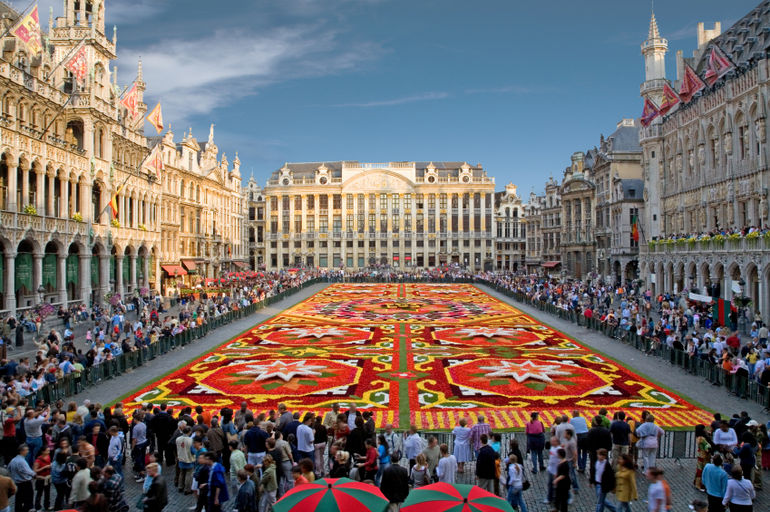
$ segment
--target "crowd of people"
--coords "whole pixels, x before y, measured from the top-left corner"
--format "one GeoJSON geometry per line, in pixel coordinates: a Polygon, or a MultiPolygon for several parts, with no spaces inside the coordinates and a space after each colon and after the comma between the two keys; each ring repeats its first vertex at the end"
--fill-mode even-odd
{"type": "MultiPolygon", "coordinates": [[[[90,401],[32,405],[25,399],[9,399],[2,404],[2,458],[6,469],[0,469],[0,511],[6,511],[12,495],[16,512],[59,510],[68,506],[84,512],[138,509],[158,512],[175,499],[168,494],[171,484],[181,495],[193,495],[195,503],[191,510],[217,512],[227,503],[238,512],[269,512],[277,500],[291,489],[323,477],[346,477],[377,485],[396,511],[412,490],[438,481],[453,484],[472,468],[472,476],[462,478],[506,499],[518,512],[526,512],[537,500],[549,505],[552,511],[567,512],[575,496],[584,486],[592,487],[597,510],[631,511],[631,503],[645,498],[637,487],[637,477],[647,479],[646,501],[650,512],[666,512],[671,509],[672,491],[655,457],[664,432],[655,423],[654,415],[646,411],[638,418],[602,409],[596,417],[586,418],[577,410],[546,425],[534,411],[526,425],[524,446],[513,435],[494,432],[481,414],[473,425],[463,417],[444,444],[433,435],[420,433],[414,425],[402,433],[389,424],[378,430],[370,411],[360,411],[351,403],[343,410],[338,403],[325,413],[301,415],[280,404],[276,410],[253,412],[245,401],[237,410],[226,408],[213,412],[197,408],[147,404],[128,412],[119,402],[112,409],[90,401]],[[125,479],[141,484],[141,494],[134,504],[128,502],[125,479]],[[544,479],[546,494],[538,497],[527,492],[535,479],[544,479]]],[[[725,420],[717,413],[711,425],[698,425],[695,430],[698,457],[692,485],[704,493],[708,512],[751,511],[757,490],[761,489],[761,472],[770,469],[770,449],[766,427],[743,412],[725,420]]]]}
{"type": "MultiPolygon", "coordinates": [[[[534,302],[545,303],[572,314],[579,324],[588,325],[590,320],[598,321],[609,335],[623,340],[632,332],[648,342],[646,353],[651,354],[664,345],[670,349],[682,351],[690,358],[709,362],[724,371],[714,379],[714,384],[729,383],[734,375],[755,381],[766,388],[770,383],[770,365],[769,328],[759,315],[746,317],[747,335],[738,330],[739,311],[734,308],[724,326],[718,324],[708,303],[689,299],[686,295],[665,293],[654,296],[647,290],[623,286],[616,287],[574,280],[566,282],[512,274],[486,274],[479,277],[494,285],[521,295],[534,302]]],[[[748,390],[744,387],[742,395],[748,390]]]]}

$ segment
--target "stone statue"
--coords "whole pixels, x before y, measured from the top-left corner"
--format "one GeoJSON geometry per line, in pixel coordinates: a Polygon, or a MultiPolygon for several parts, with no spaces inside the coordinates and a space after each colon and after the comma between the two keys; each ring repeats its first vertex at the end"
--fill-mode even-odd
{"type": "Polygon", "coordinates": [[[690,149],[688,152],[688,163],[689,169],[692,173],[695,167],[694,152],[690,149]]]}
{"type": "Polygon", "coordinates": [[[706,224],[706,209],[704,208],[700,208],[700,225],[705,228],[706,224]]]}
{"type": "Polygon", "coordinates": [[[724,150],[727,155],[732,155],[733,151],[732,136],[732,132],[726,132],[724,136],[723,142],[724,150]]]}
{"type": "Polygon", "coordinates": [[[706,162],[705,144],[700,144],[698,147],[698,161],[701,166],[704,166],[706,162]]]}
{"type": "Polygon", "coordinates": [[[768,206],[766,196],[763,194],[760,201],[759,206],[761,218],[760,220],[762,225],[764,226],[768,217],[768,206]]]}
{"type": "Polygon", "coordinates": [[[681,154],[678,154],[676,158],[676,170],[679,174],[683,169],[683,158],[681,154]]]}
{"type": "Polygon", "coordinates": [[[732,202],[731,202],[727,204],[728,221],[728,225],[731,226],[734,224],[734,208],[732,202]]]}
{"type": "Polygon", "coordinates": [[[766,139],[766,122],[764,118],[759,118],[756,122],[756,127],[758,139],[761,144],[764,144],[766,139]]]}
{"type": "Polygon", "coordinates": [[[215,124],[212,123],[210,126],[210,130],[208,140],[208,144],[210,145],[214,144],[214,128],[215,124]]]}

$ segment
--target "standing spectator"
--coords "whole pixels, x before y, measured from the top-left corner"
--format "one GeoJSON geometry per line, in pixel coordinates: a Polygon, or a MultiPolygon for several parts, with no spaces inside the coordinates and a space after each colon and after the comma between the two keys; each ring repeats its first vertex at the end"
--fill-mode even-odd
{"type": "Polygon", "coordinates": [[[646,476],[650,484],[648,488],[648,508],[649,512],[667,512],[667,498],[665,488],[662,479],[663,471],[656,467],[652,466],[647,468],[646,469],[646,476]]]}
{"type": "Polygon", "coordinates": [[[190,435],[191,430],[189,426],[185,426],[182,435],[175,440],[177,451],[176,456],[177,464],[174,483],[178,490],[186,495],[191,494],[192,476],[195,460],[193,453],[192,439],[190,435]]]}
{"type": "Polygon", "coordinates": [[[566,458],[570,468],[570,477],[573,489],[577,492],[579,491],[579,486],[576,475],[578,451],[577,447],[577,443],[574,438],[574,430],[566,430],[564,433],[564,439],[560,445],[565,449],[566,454],[566,458]]]}
{"type": "Polygon", "coordinates": [[[17,489],[15,504],[15,512],[27,512],[34,507],[33,498],[33,482],[36,475],[26,460],[29,452],[29,447],[25,444],[21,444],[18,449],[16,457],[14,457],[8,467],[9,474],[17,489]]]}
{"type": "Polygon", "coordinates": [[[549,455],[547,467],[547,480],[546,489],[547,493],[542,502],[544,504],[549,504],[554,502],[555,494],[555,487],[553,483],[556,477],[559,463],[559,459],[558,455],[559,445],[558,439],[553,435],[550,439],[549,455]]]}
{"type": "Polygon", "coordinates": [[[751,481],[744,478],[743,471],[739,465],[732,468],[731,477],[728,481],[725,495],[722,501],[723,506],[729,506],[730,512],[753,512],[753,501],[757,495],[751,481]]]}
{"type": "Polygon", "coordinates": [[[616,478],[615,473],[612,467],[608,462],[608,452],[604,448],[597,450],[597,461],[591,466],[590,477],[591,484],[595,487],[597,501],[596,508],[596,512],[603,512],[604,508],[608,509],[612,512],[616,512],[616,507],[607,502],[607,495],[615,490],[616,486],[616,478]]]}
{"type": "Polygon", "coordinates": [[[410,470],[415,464],[417,455],[423,451],[423,441],[419,434],[415,425],[410,425],[409,433],[404,442],[405,455],[409,462],[410,470]]]}
{"type": "Polygon", "coordinates": [[[252,425],[246,432],[243,438],[243,442],[246,449],[247,462],[255,466],[259,466],[266,452],[266,447],[265,442],[268,437],[267,432],[263,430],[257,425],[252,425]]]}
{"type": "Polygon", "coordinates": [[[539,419],[539,413],[533,411],[530,421],[526,423],[525,430],[527,437],[527,451],[531,456],[531,461],[533,466],[532,471],[534,475],[540,471],[544,471],[545,467],[543,459],[543,453],[545,446],[545,429],[543,424],[539,419]]]}
{"type": "Polygon", "coordinates": [[[311,425],[314,419],[314,414],[309,412],[305,414],[302,422],[298,427],[296,432],[297,440],[297,449],[299,454],[299,458],[303,459],[307,458],[313,460],[315,448],[314,445],[314,433],[311,425]]]}
{"type": "Polygon", "coordinates": [[[489,424],[485,422],[485,417],[483,414],[479,414],[477,423],[471,427],[470,434],[470,441],[476,455],[478,455],[482,445],[481,440],[481,435],[486,435],[488,439],[491,435],[491,428],[489,424]]]}
{"type": "Polygon", "coordinates": [[[470,428],[467,427],[467,422],[466,418],[461,418],[458,425],[454,427],[452,433],[454,437],[453,448],[453,453],[458,465],[458,473],[464,473],[464,464],[472,459],[470,448],[470,428]]]}
{"type": "Polygon", "coordinates": [[[710,463],[706,464],[703,470],[701,479],[706,492],[709,508],[709,512],[724,512],[724,505],[721,503],[725,495],[728,483],[728,476],[723,467],[722,468],[723,460],[721,454],[715,454],[710,463]]]}
{"type": "Polygon", "coordinates": [[[703,470],[710,459],[711,446],[708,435],[706,431],[705,425],[699,424],[695,428],[697,458],[696,463],[696,471],[693,483],[696,489],[703,491],[705,490],[702,480],[702,474],[703,470]]]}
{"type": "MultiPolygon", "coordinates": [[[[56,497],[54,505],[54,510],[61,510],[68,503],[71,489],[71,479],[73,475],[68,475],[67,453],[60,450],[55,454],[51,469],[51,481],[55,488],[56,492],[56,497]]],[[[1,512],[3,507],[0,507],[1,512]]]]}
{"type": "Polygon", "coordinates": [[[77,468],[77,471],[73,477],[70,498],[72,504],[77,507],[83,504],[88,498],[90,496],[89,485],[92,482],[91,473],[87,466],[87,460],[79,456],[75,463],[77,468]]]}
{"type": "Polygon", "coordinates": [[[42,426],[47,420],[50,408],[47,406],[45,410],[39,410],[27,409],[23,427],[26,438],[26,443],[29,448],[27,455],[28,466],[32,466],[39,450],[43,447],[43,437],[42,426]]]}
{"type": "Polygon", "coordinates": [[[42,509],[46,510],[50,509],[51,467],[51,460],[50,451],[47,446],[43,446],[40,450],[33,465],[33,470],[36,474],[35,485],[35,508],[39,510],[42,509]],[[40,505],[44,503],[44,507],[40,505]]]}
{"type": "Polygon", "coordinates": [[[390,447],[384,435],[385,434],[380,434],[377,438],[378,468],[374,480],[376,486],[379,486],[381,481],[381,477],[384,471],[391,463],[390,447]]]}
{"type": "Polygon", "coordinates": [[[374,441],[369,438],[365,439],[366,453],[365,457],[358,456],[360,461],[356,466],[359,468],[358,475],[360,481],[370,480],[374,480],[376,475],[378,454],[374,445],[374,441]]]}
{"type": "Polygon", "coordinates": [[[123,478],[110,466],[106,466],[102,472],[102,479],[99,485],[99,490],[105,497],[109,505],[110,512],[126,512],[130,509],[125,500],[123,489],[123,478]]]}
{"type": "Polygon", "coordinates": [[[438,481],[451,484],[455,484],[458,465],[454,455],[449,453],[448,447],[444,442],[439,448],[441,456],[436,470],[438,481]]]}
{"type": "Polygon", "coordinates": [[[259,505],[259,512],[270,512],[276,501],[276,493],[278,486],[273,458],[269,455],[266,455],[263,460],[263,472],[260,480],[259,487],[260,500],[259,505]]]}
{"type": "Polygon", "coordinates": [[[619,504],[618,509],[619,512],[630,512],[630,502],[638,499],[636,480],[636,475],[633,460],[630,454],[623,454],[620,459],[616,476],[615,496],[619,504]]]}
{"type": "Polygon", "coordinates": [[[204,454],[206,464],[209,466],[208,495],[208,504],[206,508],[206,512],[221,512],[222,508],[222,504],[228,501],[229,497],[225,475],[225,468],[221,463],[217,462],[214,454],[208,452],[204,454]]]}
{"type": "Polygon", "coordinates": [[[237,476],[237,480],[239,485],[235,503],[235,507],[238,512],[257,512],[257,496],[256,487],[253,481],[248,476],[245,470],[239,470],[237,476]]]}
{"type": "Polygon", "coordinates": [[[554,500],[554,509],[558,512],[568,512],[569,490],[571,485],[569,473],[569,465],[566,460],[566,451],[562,448],[557,448],[558,463],[555,477],[553,480],[553,485],[555,489],[554,500]]]}
{"type": "Polygon", "coordinates": [[[314,441],[314,454],[315,470],[319,477],[320,478],[324,476],[324,453],[328,443],[329,435],[327,430],[323,423],[321,416],[315,417],[315,422],[313,427],[314,441]]]}
{"type": "Polygon", "coordinates": [[[108,464],[112,466],[117,473],[122,475],[123,444],[119,434],[119,430],[117,426],[113,425],[109,429],[110,440],[108,450],[108,464]]]}
{"type": "Polygon", "coordinates": [[[404,502],[409,492],[409,476],[408,471],[404,467],[397,464],[391,464],[383,473],[381,480],[380,489],[385,497],[390,501],[389,512],[394,512],[400,509],[400,504],[404,502]]]}
{"type": "Polygon", "coordinates": [[[426,456],[429,472],[432,478],[435,474],[436,469],[438,465],[440,457],[440,452],[437,440],[435,436],[430,436],[428,439],[428,446],[423,450],[423,454],[426,456]]]}
{"type": "Polygon", "coordinates": [[[478,486],[489,492],[494,492],[494,483],[496,479],[496,460],[498,456],[492,447],[488,443],[488,439],[487,434],[481,434],[479,441],[481,444],[477,457],[476,468],[476,476],[478,480],[478,486]]]}
{"type": "Polygon", "coordinates": [[[643,461],[643,467],[644,471],[654,467],[656,463],[656,455],[659,444],[659,441],[663,434],[663,430],[654,423],[654,416],[648,413],[643,424],[637,427],[636,434],[639,440],[636,444],[640,450],[643,461]]]}
{"type": "Polygon", "coordinates": [[[574,428],[576,436],[578,448],[578,471],[582,473],[585,469],[588,451],[587,446],[587,440],[589,429],[586,419],[582,416],[578,410],[573,410],[571,419],[569,420],[574,428]]]}
{"type": "Polygon", "coordinates": [[[517,455],[509,454],[508,463],[505,474],[506,476],[507,496],[507,500],[509,504],[520,512],[528,512],[523,497],[524,467],[518,463],[517,455]]]}
{"type": "Polygon", "coordinates": [[[136,482],[140,482],[144,481],[145,463],[145,458],[148,445],[147,432],[147,426],[144,420],[144,411],[138,411],[135,415],[135,423],[132,430],[131,440],[132,450],[131,454],[133,461],[133,470],[136,482]]]}
{"type": "Polygon", "coordinates": [[[161,512],[166,506],[168,501],[167,488],[166,483],[160,472],[160,466],[156,463],[151,463],[146,468],[147,476],[152,479],[143,501],[145,512],[161,512]]]}
{"type": "Polygon", "coordinates": [[[415,464],[410,468],[409,479],[414,489],[432,484],[431,483],[430,477],[427,465],[427,461],[423,453],[419,453],[415,459],[415,464]]]}
{"type": "Polygon", "coordinates": [[[721,421],[718,429],[713,434],[713,442],[716,448],[723,452],[732,451],[738,444],[738,437],[735,430],[731,427],[727,421],[721,421]]]}
{"type": "Polygon", "coordinates": [[[610,432],[612,439],[612,453],[611,458],[613,470],[616,470],[619,461],[622,455],[629,452],[631,431],[630,427],[626,421],[626,416],[623,411],[619,411],[610,426],[610,432]]]}
{"type": "Polygon", "coordinates": [[[385,427],[384,435],[389,447],[391,459],[392,463],[396,464],[402,459],[402,437],[394,431],[392,423],[388,423],[385,427]]]}

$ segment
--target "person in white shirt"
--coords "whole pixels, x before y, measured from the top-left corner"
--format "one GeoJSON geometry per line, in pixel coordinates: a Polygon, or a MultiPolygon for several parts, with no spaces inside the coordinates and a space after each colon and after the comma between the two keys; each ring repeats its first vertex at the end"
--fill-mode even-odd
{"type": "Polygon", "coordinates": [[[527,508],[524,502],[522,493],[524,480],[524,469],[522,465],[518,463],[516,455],[510,454],[508,458],[507,474],[506,478],[507,492],[507,500],[510,505],[517,508],[519,512],[528,512],[527,508]]]}
{"type": "Polygon", "coordinates": [[[417,427],[411,424],[408,436],[406,438],[403,444],[406,458],[409,460],[410,470],[412,466],[414,466],[417,455],[423,451],[424,447],[424,442],[417,432],[417,427]]]}
{"type": "Polygon", "coordinates": [[[455,484],[456,480],[457,467],[457,461],[453,454],[449,454],[448,445],[446,444],[441,444],[439,448],[440,452],[440,457],[436,471],[439,481],[451,484],[455,484]]]}
{"type": "Polygon", "coordinates": [[[667,502],[665,489],[662,482],[663,471],[655,466],[646,470],[646,476],[650,484],[648,488],[648,512],[667,512],[667,502]]]}
{"type": "Polygon", "coordinates": [[[756,493],[752,482],[743,478],[743,472],[741,466],[733,466],[731,473],[731,478],[728,480],[725,495],[722,501],[723,506],[729,505],[730,512],[751,512],[753,509],[753,501],[756,497],[756,493]]]}
{"type": "Polygon", "coordinates": [[[737,435],[734,429],[730,427],[728,422],[724,421],[720,424],[720,428],[715,431],[713,435],[713,441],[716,446],[722,445],[730,452],[738,443],[737,435]]]}
{"type": "Polygon", "coordinates": [[[298,426],[296,434],[297,440],[297,449],[301,459],[306,458],[313,460],[314,456],[314,432],[310,425],[314,418],[314,413],[307,412],[301,425],[298,426]]]}

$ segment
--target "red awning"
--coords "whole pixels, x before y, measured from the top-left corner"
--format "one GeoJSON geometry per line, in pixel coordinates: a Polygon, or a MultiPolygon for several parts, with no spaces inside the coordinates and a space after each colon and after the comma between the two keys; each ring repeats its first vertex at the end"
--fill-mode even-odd
{"type": "Polygon", "coordinates": [[[181,262],[187,270],[193,271],[198,269],[195,261],[194,260],[186,259],[182,259],[181,262]]]}
{"type": "Polygon", "coordinates": [[[187,271],[182,267],[178,265],[163,265],[160,267],[170,275],[168,276],[175,276],[173,277],[179,276],[186,275],[187,271]]]}
{"type": "Polygon", "coordinates": [[[541,264],[542,267],[549,268],[553,268],[561,264],[561,262],[559,261],[549,261],[541,264]]]}
{"type": "Polygon", "coordinates": [[[233,265],[239,268],[247,268],[248,265],[244,262],[238,261],[232,261],[233,265]]]}

